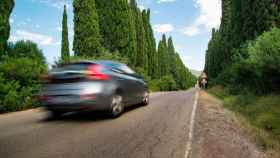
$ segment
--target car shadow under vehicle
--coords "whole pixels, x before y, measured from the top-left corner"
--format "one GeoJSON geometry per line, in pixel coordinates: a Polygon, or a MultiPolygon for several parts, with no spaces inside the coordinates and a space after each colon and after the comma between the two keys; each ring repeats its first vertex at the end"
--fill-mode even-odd
{"type": "MultiPolygon", "coordinates": [[[[62,122],[60,121],[69,122],[88,122],[97,121],[95,122],[102,121],[111,120],[118,119],[118,118],[114,118],[108,113],[110,112],[100,111],[83,111],[79,112],[72,112],[66,113],[63,115],[59,117],[55,117],[50,113],[48,113],[46,117],[39,121],[42,122],[58,122],[56,121],[62,122]]],[[[126,108],[124,112],[119,118],[123,117],[127,114],[129,114],[131,111],[136,110],[139,108],[144,108],[142,105],[138,104],[136,105],[130,106],[126,108]]]]}

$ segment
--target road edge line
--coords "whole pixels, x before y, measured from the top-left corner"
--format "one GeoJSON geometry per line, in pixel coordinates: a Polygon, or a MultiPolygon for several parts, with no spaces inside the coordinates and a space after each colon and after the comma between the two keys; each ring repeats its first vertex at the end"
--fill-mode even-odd
{"type": "Polygon", "coordinates": [[[191,152],[192,150],[193,136],[194,127],[196,114],[198,101],[199,97],[199,90],[197,90],[195,95],[195,99],[192,112],[191,116],[190,125],[188,136],[188,140],[185,153],[185,158],[190,158],[191,152]]]}

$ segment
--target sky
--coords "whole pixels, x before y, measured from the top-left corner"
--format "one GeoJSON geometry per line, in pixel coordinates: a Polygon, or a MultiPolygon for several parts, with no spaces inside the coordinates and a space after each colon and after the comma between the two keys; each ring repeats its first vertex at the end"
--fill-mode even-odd
{"type": "MultiPolygon", "coordinates": [[[[220,24],[221,14],[221,0],[138,0],[138,5],[140,9],[151,8],[151,21],[157,41],[159,41],[162,35],[172,36],[176,50],[180,55],[183,61],[188,68],[196,70],[203,70],[205,61],[205,53],[211,34],[212,28],[218,28],[220,24]]],[[[30,40],[36,42],[42,50],[47,60],[48,64],[50,64],[59,59],[60,53],[61,36],[63,5],[67,4],[69,34],[70,48],[72,51],[73,35],[73,15],[72,0],[15,0],[15,7],[10,18],[11,28],[11,35],[9,41],[14,42],[20,40],[30,40]]]]}

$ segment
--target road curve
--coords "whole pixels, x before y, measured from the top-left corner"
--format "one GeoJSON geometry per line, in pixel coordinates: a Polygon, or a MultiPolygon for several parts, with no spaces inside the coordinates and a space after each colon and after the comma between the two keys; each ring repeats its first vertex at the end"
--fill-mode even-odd
{"type": "Polygon", "coordinates": [[[155,93],[151,95],[150,105],[145,107],[137,107],[128,109],[123,116],[117,119],[110,119],[102,115],[94,113],[84,113],[68,115],[59,120],[53,120],[49,121],[45,120],[47,116],[46,112],[35,110],[0,115],[0,157],[5,158],[183,158],[185,153],[188,136],[189,125],[196,89],[191,89],[187,91],[173,92],[155,93]]]}

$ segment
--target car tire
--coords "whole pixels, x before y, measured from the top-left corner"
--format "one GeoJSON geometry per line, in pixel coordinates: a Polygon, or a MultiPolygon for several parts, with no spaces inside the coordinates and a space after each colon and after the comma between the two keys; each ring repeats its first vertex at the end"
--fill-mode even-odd
{"type": "Polygon", "coordinates": [[[149,105],[149,98],[150,100],[149,96],[149,92],[146,91],[143,96],[143,98],[141,104],[145,106],[149,105]]]}
{"type": "Polygon", "coordinates": [[[123,99],[121,95],[115,94],[117,95],[113,95],[111,103],[111,115],[113,118],[117,118],[117,117],[121,116],[124,111],[124,108],[123,99]]]}

